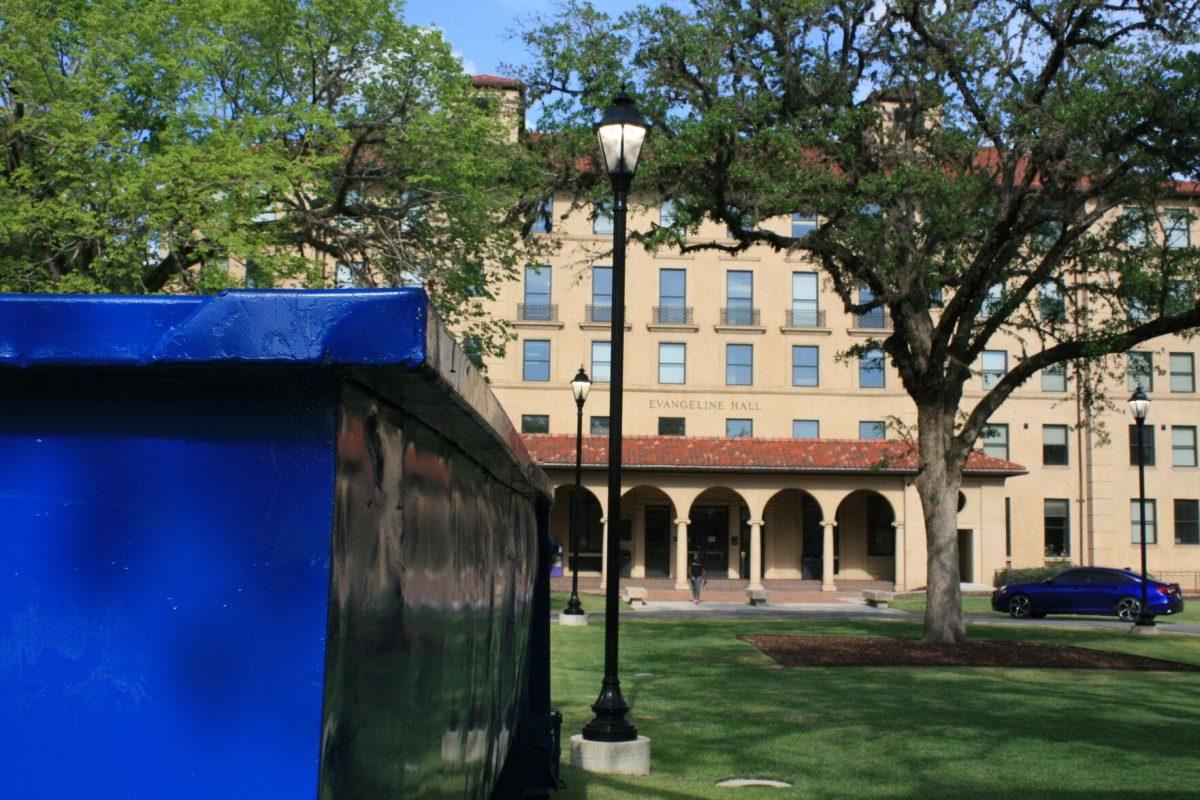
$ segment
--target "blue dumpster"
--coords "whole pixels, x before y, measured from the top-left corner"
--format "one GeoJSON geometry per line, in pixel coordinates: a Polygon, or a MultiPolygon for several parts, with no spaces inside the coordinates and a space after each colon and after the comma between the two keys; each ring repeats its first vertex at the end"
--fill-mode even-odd
{"type": "Polygon", "coordinates": [[[515,797],[545,772],[520,763],[519,741],[542,747],[548,711],[546,483],[480,375],[451,340],[420,289],[337,292],[231,292],[212,297],[0,296],[0,716],[3,733],[0,795],[17,798],[311,798],[488,797],[499,782],[515,797]]]}

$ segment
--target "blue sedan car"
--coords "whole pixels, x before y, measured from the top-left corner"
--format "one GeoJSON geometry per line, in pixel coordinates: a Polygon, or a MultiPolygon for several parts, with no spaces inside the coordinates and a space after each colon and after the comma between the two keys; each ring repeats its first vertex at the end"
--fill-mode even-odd
{"type": "MultiPolygon", "coordinates": [[[[1137,618],[1141,609],[1141,576],[1128,571],[1108,568],[1081,567],[1067,569],[1043,581],[1000,586],[992,593],[993,610],[1009,613],[1013,618],[1041,618],[1049,614],[1076,614],[1115,615],[1121,619],[1132,622],[1137,618]]],[[[1150,579],[1147,589],[1148,612],[1150,616],[1177,614],[1183,610],[1184,605],[1179,585],[1159,582],[1150,579]]]]}

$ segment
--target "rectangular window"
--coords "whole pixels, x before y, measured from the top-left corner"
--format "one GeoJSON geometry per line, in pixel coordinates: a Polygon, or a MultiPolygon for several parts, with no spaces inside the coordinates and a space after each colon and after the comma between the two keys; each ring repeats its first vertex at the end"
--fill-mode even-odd
{"type": "Polygon", "coordinates": [[[553,221],[553,198],[549,197],[539,202],[534,221],[531,226],[530,233],[551,233],[553,221]]]}
{"type": "Polygon", "coordinates": [[[610,431],[609,416],[591,416],[589,422],[591,435],[608,435],[610,431]]]}
{"type": "Polygon", "coordinates": [[[686,345],[681,343],[659,343],[659,384],[684,384],[686,376],[686,345]]]}
{"type": "Polygon", "coordinates": [[[1000,283],[991,285],[988,289],[982,308],[983,313],[989,315],[996,313],[1004,303],[1004,285],[1000,283]]]}
{"type": "Polygon", "coordinates": [[[1188,212],[1183,209],[1170,209],[1165,212],[1163,221],[1166,247],[1175,249],[1190,247],[1190,221],[1188,212]]]}
{"type": "Polygon", "coordinates": [[[1127,389],[1131,392],[1135,391],[1139,386],[1146,392],[1153,391],[1153,358],[1152,353],[1144,352],[1129,352],[1127,364],[1127,389]]]}
{"type": "Polygon", "coordinates": [[[1070,556],[1069,501],[1065,499],[1044,499],[1044,555],[1048,558],[1061,558],[1070,556]]]}
{"type": "Polygon", "coordinates": [[[1171,430],[1172,440],[1172,465],[1178,467],[1197,467],[1197,428],[1193,426],[1173,426],[1171,430]]]}
{"type": "Polygon", "coordinates": [[[1174,499],[1174,519],[1175,541],[1176,545],[1200,545],[1200,501],[1193,499],[1174,499]]]}
{"type": "Polygon", "coordinates": [[[524,307],[522,319],[549,321],[553,319],[551,300],[551,267],[544,265],[527,266],[525,270],[524,307]]]}
{"type": "Polygon", "coordinates": [[[1123,210],[1122,223],[1127,229],[1125,244],[1131,248],[1141,248],[1147,244],[1148,236],[1146,215],[1139,208],[1127,207],[1123,210]]]}
{"type": "Polygon", "coordinates": [[[797,212],[792,214],[792,230],[791,235],[795,238],[803,238],[813,233],[817,229],[818,223],[817,215],[812,212],[797,212]]]}
{"type": "Polygon", "coordinates": [[[797,387],[819,387],[819,346],[796,345],[792,349],[792,359],[793,385],[797,387]]]}
{"type": "MultiPolygon", "coordinates": [[[[887,327],[886,322],[887,318],[885,308],[881,305],[860,313],[856,317],[856,327],[867,329],[882,329],[887,327]]],[[[863,305],[871,303],[875,298],[872,290],[866,286],[862,286],[858,293],[858,304],[863,305]]]]}
{"type": "Polygon", "coordinates": [[[611,201],[605,201],[593,205],[592,220],[593,218],[593,233],[597,235],[606,235],[611,236],[613,233],[613,210],[611,201]]]}
{"type": "MultiPolygon", "coordinates": [[[[1153,425],[1144,425],[1142,429],[1142,440],[1141,444],[1144,452],[1146,466],[1155,466],[1155,434],[1153,425]]],[[[1130,465],[1135,466],[1139,465],[1138,454],[1139,447],[1138,436],[1139,427],[1135,424],[1129,425],[1130,465]]]]}
{"type": "Polygon", "coordinates": [[[1067,369],[1065,363],[1059,363],[1044,368],[1041,372],[1041,388],[1043,392],[1063,392],[1067,391],[1067,369]]]}
{"type": "Polygon", "coordinates": [[[1007,352],[1002,350],[984,350],[981,355],[981,366],[982,386],[984,390],[990,390],[998,384],[1007,371],[1007,352]]]}
{"type": "Polygon", "coordinates": [[[860,421],[859,426],[859,439],[864,440],[880,440],[885,439],[886,431],[886,424],[882,421],[860,421]]]}
{"type": "Polygon", "coordinates": [[[671,227],[677,222],[676,209],[676,202],[671,199],[665,199],[661,201],[659,209],[660,217],[659,223],[660,227],[671,227]]]}
{"type": "MultiPolygon", "coordinates": [[[[1145,502],[1145,537],[1146,544],[1157,544],[1156,516],[1156,500],[1148,498],[1145,502]]],[[[1142,540],[1141,525],[1142,516],[1141,511],[1143,502],[1138,499],[1134,499],[1130,501],[1131,517],[1131,541],[1135,544],[1141,544],[1142,540]]]]}
{"type": "Polygon", "coordinates": [[[335,288],[357,288],[359,285],[360,276],[362,272],[362,266],[361,262],[348,263],[349,262],[339,262],[336,264],[335,279],[335,288]]]}
{"type": "Polygon", "coordinates": [[[679,417],[658,417],[658,434],[662,436],[682,436],[686,435],[686,425],[685,418],[679,417]]]}
{"type": "Polygon", "coordinates": [[[550,340],[525,340],[523,344],[523,381],[550,381],[550,340]]]}
{"type": "Polygon", "coordinates": [[[726,385],[753,385],[753,346],[748,344],[727,344],[726,351],[727,368],[726,373],[726,385]]]}
{"type": "Polygon", "coordinates": [[[792,426],[793,438],[800,439],[815,439],[819,438],[819,420],[793,420],[792,426]]]}
{"type": "Polygon", "coordinates": [[[671,309],[686,307],[686,269],[660,269],[659,305],[664,308],[671,309]]]}
{"type": "Polygon", "coordinates": [[[1064,425],[1043,425],[1043,465],[1065,466],[1069,464],[1068,434],[1068,427],[1064,425]]]}
{"type": "Polygon", "coordinates": [[[594,383],[607,383],[611,381],[611,344],[607,341],[592,341],[591,346],[591,378],[594,383]]]}
{"type": "Polygon", "coordinates": [[[982,448],[985,454],[1005,460],[1009,459],[1009,426],[1005,424],[998,424],[988,423],[983,426],[983,431],[981,435],[982,443],[982,448]]]}
{"type": "Polygon", "coordinates": [[[733,438],[745,438],[753,436],[753,423],[751,419],[726,419],[726,437],[733,438]]]}
{"type": "Polygon", "coordinates": [[[728,270],[727,274],[726,311],[724,323],[731,325],[751,325],[755,323],[753,316],[753,272],[745,270],[728,270]]]}
{"type": "Polygon", "coordinates": [[[792,276],[792,304],[790,325],[796,327],[816,327],[821,325],[819,313],[818,276],[816,272],[794,272],[792,276]]]}
{"type": "Polygon", "coordinates": [[[1176,393],[1195,393],[1195,361],[1193,353],[1171,353],[1169,361],[1170,367],[1170,391],[1176,393]]]}
{"type": "Polygon", "coordinates": [[[590,321],[595,322],[611,322],[612,294],[612,266],[594,266],[592,270],[592,302],[593,310],[590,321]]]}
{"type": "Polygon", "coordinates": [[[1065,308],[1060,287],[1054,281],[1049,281],[1042,284],[1039,289],[1039,297],[1038,302],[1039,314],[1042,319],[1052,322],[1061,322],[1065,317],[1065,308]]]}
{"type": "Polygon", "coordinates": [[[521,433],[549,433],[549,419],[548,415],[521,415],[521,433]]]}
{"type": "Polygon", "coordinates": [[[884,388],[885,384],[884,359],[884,352],[879,349],[873,349],[859,358],[859,368],[860,388],[884,388]]]}

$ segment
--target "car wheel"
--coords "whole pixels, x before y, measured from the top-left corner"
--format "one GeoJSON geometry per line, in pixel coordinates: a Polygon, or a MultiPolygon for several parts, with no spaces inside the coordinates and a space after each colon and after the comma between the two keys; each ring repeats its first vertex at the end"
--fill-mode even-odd
{"type": "Polygon", "coordinates": [[[1116,616],[1122,620],[1128,622],[1134,622],[1138,618],[1141,607],[1140,599],[1132,597],[1125,597],[1120,599],[1116,606],[1116,616]]]}
{"type": "Polygon", "coordinates": [[[1008,610],[1010,615],[1014,618],[1021,619],[1030,617],[1032,614],[1032,604],[1030,598],[1024,595],[1015,595],[1008,601],[1008,610]]]}

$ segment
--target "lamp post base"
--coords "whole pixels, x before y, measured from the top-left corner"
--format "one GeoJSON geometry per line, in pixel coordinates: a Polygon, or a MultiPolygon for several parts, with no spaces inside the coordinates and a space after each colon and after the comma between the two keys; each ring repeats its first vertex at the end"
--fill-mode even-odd
{"type": "Polygon", "coordinates": [[[651,740],[647,737],[638,735],[635,740],[616,742],[586,740],[581,733],[571,736],[571,764],[588,772],[603,774],[636,775],[642,776],[650,774],[651,740]]]}
{"type": "Polygon", "coordinates": [[[559,614],[558,621],[561,626],[584,626],[588,625],[588,615],[582,611],[578,613],[572,613],[564,612],[559,614]]]}

